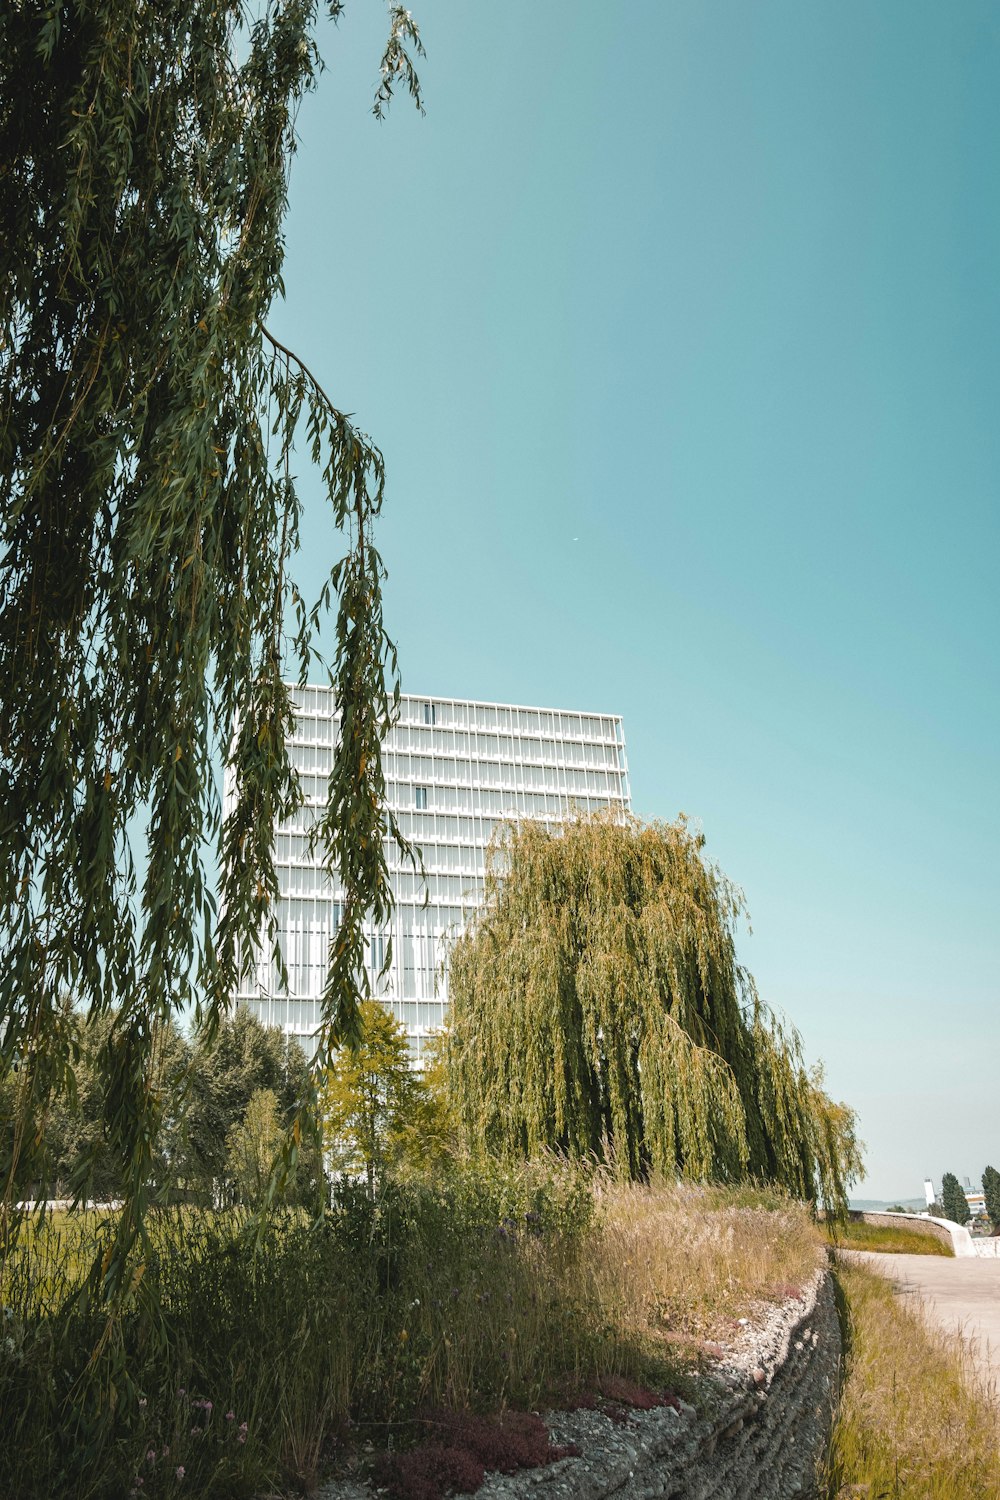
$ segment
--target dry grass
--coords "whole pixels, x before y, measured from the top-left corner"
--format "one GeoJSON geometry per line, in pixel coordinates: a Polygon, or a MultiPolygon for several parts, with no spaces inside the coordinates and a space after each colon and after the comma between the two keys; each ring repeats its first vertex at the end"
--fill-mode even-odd
{"type": "Polygon", "coordinates": [[[773,1192],[663,1185],[651,1188],[605,1188],[599,1195],[599,1217],[587,1254],[596,1299],[626,1338],[649,1344],[709,1340],[731,1333],[736,1319],[753,1316],[762,1304],[780,1302],[798,1293],[824,1260],[822,1239],[804,1206],[773,1192]]]}
{"type": "Polygon", "coordinates": [[[1000,1500],[1000,1420],[995,1393],[978,1386],[964,1368],[953,1338],[929,1327],[916,1312],[898,1302],[884,1278],[864,1268],[838,1261],[836,1275],[844,1296],[849,1340],[846,1377],[828,1461],[824,1492],[829,1500],[988,1500],[1000,1500]]]}
{"type": "Polygon", "coordinates": [[[829,1223],[823,1226],[827,1240],[833,1247],[842,1246],[852,1249],[888,1253],[903,1253],[953,1257],[953,1248],[928,1230],[917,1227],[872,1225],[862,1221],[850,1221],[846,1223],[829,1223]]]}

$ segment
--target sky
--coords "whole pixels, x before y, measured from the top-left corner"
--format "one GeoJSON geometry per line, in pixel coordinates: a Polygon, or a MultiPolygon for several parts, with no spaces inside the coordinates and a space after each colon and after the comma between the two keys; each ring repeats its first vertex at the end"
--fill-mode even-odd
{"type": "MultiPolygon", "coordinates": [[[[935,1],[555,0],[412,0],[428,55],[420,64],[426,116],[399,95],[382,125],[370,113],[386,26],[382,7],[351,0],[340,23],[319,30],[327,70],[300,112],[288,221],[285,299],[271,323],[385,453],[389,487],[377,538],[387,566],[386,614],[407,691],[623,714],[635,813],[644,818],[699,820],[711,858],[745,890],[753,922],[738,947],[765,997],[800,1028],[809,1061],[824,1060],[829,1091],[858,1109],[869,1165],[862,1196],[919,1198],[924,1177],[1000,1165],[998,859],[1000,348],[1000,11],[992,0],[935,1]]],[[[308,479],[301,580],[316,593],[337,547],[319,491],[308,479]]]]}

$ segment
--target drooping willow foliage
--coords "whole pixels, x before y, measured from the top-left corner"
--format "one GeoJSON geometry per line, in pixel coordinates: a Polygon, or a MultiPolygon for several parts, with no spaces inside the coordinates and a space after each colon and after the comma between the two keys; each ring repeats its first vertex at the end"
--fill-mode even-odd
{"type": "Polygon", "coordinates": [[[778,1182],[797,1196],[845,1207],[847,1185],[861,1170],[853,1113],[825,1096],[820,1076],[806,1073],[798,1034],[767,1010],[735,955],[734,928],[744,908],[742,894],[702,856],[703,841],[684,824],[621,822],[602,817],[575,820],[554,831],[532,822],[506,828],[490,854],[484,907],[453,949],[450,962],[449,1081],[470,1147],[511,1158],[547,1149],[602,1158],[633,1179],[655,1173],[727,1180],[749,1177],[778,1182]]]}
{"type": "MultiPolygon", "coordinates": [[[[331,949],[318,1065],[355,1026],[365,916],[384,921],[390,896],[383,854],[384,790],[379,746],[399,687],[381,612],[382,565],[371,536],[385,488],[382,457],[264,322],[282,288],[283,230],[296,109],[319,69],[316,0],[14,0],[0,8],[0,581],[0,1071],[16,1075],[16,1119],[0,1169],[5,1246],[19,1197],[43,1188],[39,1123],[54,1092],[73,1090],[74,1056],[64,997],[88,1013],[113,1015],[101,1061],[108,1078],[106,1135],[125,1182],[125,1206],[90,1291],[111,1304],[142,1293],[142,1261],[151,1164],[160,1118],[176,1104],[154,1063],[167,1018],[190,1007],[209,1033],[232,995],[274,899],[273,829],[301,800],[285,745],[294,711],[284,677],[309,671],[320,611],[333,603],[336,641],[330,669],[343,721],[320,834],[346,894],[343,919],[331,949]],[[292,461],[296,445],[321,475],[329,500],[331,576],[315,609],[304,604],[293,576],[301,507],[292,461]],[[222,821],[218,769],[224,765],[233,789],[233,812],[222,821]]],[[[409,13],[392,4],[375,114],[401,85],[421,103],[410,54],[422,49],[409,13]]],[[[310,1122],[304,1109],[289,1151],[310,1122]]]]}

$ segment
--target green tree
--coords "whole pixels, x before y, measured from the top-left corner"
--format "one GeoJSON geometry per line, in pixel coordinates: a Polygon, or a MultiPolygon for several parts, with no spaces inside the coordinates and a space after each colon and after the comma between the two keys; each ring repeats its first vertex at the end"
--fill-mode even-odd
{"type": "MultiPolygon", "coordinates": [[[[79,1195],[85,1199],[119,1199],[124,1187],[120,1163],[109,1144],[106,1125],[109,1091],[115,1087],[107,1066],[115,1019],[114,1014],[84,1017],[74,1012],[75,1033],[78,1058],[75,1069],[75,1087],[51,1101],[43,1125],[48,1180],[57,1196],[79,1195]]],[[[174,1098],[188,1062],[189,1051],[175,1024],[161,1027],[147,1082],[161,1100],[174,1098]]],[[[170,1183],[177,1143],[172,1114],[164,1107],[165,1120],[151,1158],[151,1181],[160,1190],[170,1183]]]]}
{"type": "Polygon", "coordinates": [[[703,840],[680,823],[579,819],[554,832],[531,823],[507,830],[492,853],[482,911],[452,951],[450,974],[449,1080],[465,1139],[471,1148],[517,1158],[549,1148],[612,1160],[622,1173],[639,1178],[651,1172],[734,1179],[748,1175],[778,1181],[803,1198],[821,1195],[836,1210],[846,1207],[846,1188],[860,1168],[853,1112],[827,1099],[820,1075],[807,1075],[797,1033],[768,1012],[735,955],[734,928],[743,908],[742,894],[702,857],[703,840]]]}
{"type": "MultiPolygon", "coordinates": [[[[227,1139],[242,1121],[252,1097],[262,1089],[274,1094],[283,1131],[303,1108],[313,1109],[314,1089],[307,1060],[298,1042],[275,1028],[266,1028],[243,1006],[223,1020],[214,1039],[199,1042],[192,1050],[187,1098],[179,1126],[179,1156],[177,1175],[187,1188],[199,1191],[209,1202],[221,1199],[228,1172],[227,1139]]],[[[322,1178],[320,1148],[304,1140],[295,1176],[298,1196],[308,1196],[311,1187],[318,1187],[322,1178]]]]}
{"type": "Polygon", "coordinates": [[[276,1094],[270,1089],[258,1089],[251,1096],[241,1121],[230,1129],[225,1142],[228,1175],[241,1202],[256,1207],[264,1201],[283,1138],[283,1133],[276,1094]]]}
{"type": "MultiPolygon", "coordinates": [[[[34,1138],[33,1158],[39,1165],[39,1178],[31,1187],[34,1194],[106,1201],[120,1197],[123,1187],[120,1163],[108,1144],[106,1124],[109,1090],[115,1085],[107,1065],[115,1018],[113,1014],[84,1016],[65,999],[60,1017],[67,1047],[74,1060],[66,1087],[39,1104],[26,1123],[34,1138]]],[[[148,1075],[148,1086],[158,1099],[177,1101],[189,1066],[190,1049],[173,1023],[161,1028],[148,1075]]],[[[160,1190],[172,1184],[180,1152],[178,1115],[167,1109],[151,1160],[151,1181],[160,1190]]],[[[0,1149],[13,1153],[10,1136],[19,1120],[15,1102],[20,1070],[9,1073],[0,1092],[0,1149]]]]}
{"type": "MultiPolygon", "coordinates": [[[[198,1192],[206,1203],[223,1200],[230,1176],[227,1142],[233,1130],[243,1122],[252,1096],[261,1091],[273,1092],[283,1133],[314,1092],[307,1059],[297,1041],[274,1028],[266,1028],[243,1006],[224,1019],[213,1041],[191,1045],[173,1024],[163,1029],[149,1084],[169,1101],[158,1138],[152,1181],[163,1194],[198,1192]]],[[[105,1127],[107,1091],[112,1082],[105,1067],[107,1041],[113,1030],[113,1016],[84,1017],[67,1004],[65,1016],[75,1056],[73,1087],[50,1100],[47,1113],[30,1124],[39,1134],[47,1181],[55,1197],[119,1198],[123,1186],[117,1161],[108,1148],[105,1127]]],[[[293,1197],[313,1197],[322,1180],[321,1152],[304,1140],[294,1176],[293,1197]]],[[[13,1075],[0,1093],[0,1135],[13,1127],[13,1075]]]]}
{"type": "MultiPolygon", "coordinates": [[[[22,1127],[75,1082],[75,1053],[59,1021],[60,994],[68,989],[88,1015],[112,1018],[102,1049],[105,1139],[126,1199],[112,1247],[90,1281],[95,1298],[145,1297],[147,1281],[132,1274],[170,1099],[146,1086],[162,1029],[188,1006],[211,1034],[250,964],[262,924],[272,923],[274,826],[302,800],[285,744],[294,715],[286,675],[311,671],[319,612],[336,602],[332,675],[343,724],[316,838],[345,893],[343,919],[330,950],[318,1055],[354,1033],[366,914],[383,923],[391,902],[382,836],[388,823],[379,744],[391,719],[395,658],[382,626],[381,565],[371,534],[385,492],[382,456],[266,325],[282,286],[283,232],[296,110],[318,71],[318,0],[165,0],[59,0],[0,7],[0,484],[5,499],[0,564],[0,930],[0,1083],[15,1073],[11,1107],[22,1124],[5,1135],[0,1231],[7,1234],[21,1189],[45,1171],[37,1134],[22,1127]],[[293,574],[301,508],[296,473],[301,448],[320,473],[330,502],[332,573],[314,609],[304,603],[293,574]],[[218,766],[224,765],[234,794],[231,814],[221,821],[218,766]]],[[[420,102],[410,52],[421,50],[410,13],[393,3],[374,112],[380,116],[400,83],[420,102]]]]}
{"type": "Polygon", "coordinates": [[[956,1176],[948,1171],[942,1175],[941,1188],[941,1201],[944,1217],[960,1225],[964,1225],[969,1221],[971,1214],[964,1192],[956,1176]]]}
{"type": "Polygon", "coordinates": [[[360,1005],[360,1036],[355,1044],[343,1047],[328,1069],[320,1091],[328,1158],[335,1171],[364,1172],[372,1197],[388,1169],[398,1161],[408,1145],[412,1152],[419,1141],[418,1123],[423,1110],[427,1108],[426,1091],[421,1077],[413,1070],[405,1030],[379,1002],[369,999],[360,1005]]]}
{"type": "Polygon", "coordinates": [[[439,1030],[428,1039],[422,1057],[422,1068],[417,1076],[419,1088],[408,1122],[404,1124],[402,1136],[402,1166],[422,1175],[456,1154],[460,1141],[460,1124],[454,1101],[449,1091],[447,1058],[448,1044],[448,1030],[439,1030]]]}
{"type": "Polygon", "coordinates": [[[1000,1227],[1000,1173],[993,1166],[988,1166],[983,1170],[982,1183],[986,1212],[995,1230],[1000,1227]]]}

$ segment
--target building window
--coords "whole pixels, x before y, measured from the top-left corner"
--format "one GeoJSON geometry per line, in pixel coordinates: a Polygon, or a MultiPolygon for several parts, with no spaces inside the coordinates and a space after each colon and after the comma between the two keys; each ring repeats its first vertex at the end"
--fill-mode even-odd
{"type": "Polygon", "coordinates": [[[417,810],[426,810],[428,805],[428,789],[418,785],[415,789],[415,805],[417,810]]]}
{"type": "Polygon", "coordinates": [[[435,704],[426,701],[423,706],[424,710],[424,722],[427,726],[436,724],[435,704]]]}

